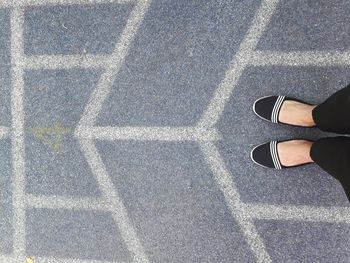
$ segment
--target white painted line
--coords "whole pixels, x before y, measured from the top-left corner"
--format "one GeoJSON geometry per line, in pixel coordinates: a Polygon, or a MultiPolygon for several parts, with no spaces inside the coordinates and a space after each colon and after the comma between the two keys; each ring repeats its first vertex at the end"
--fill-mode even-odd
{"type": "Polygon", "coordinates": [[[16,258],[23,260],[25,257],[25,249],[26,245],[25,238],[25,215],[24,198],[25,176],[25,166],[24,121],[24,114],[23,103],[24,89],[23,70],[21,61],[23,56],[23,10],[19,8],[14,8],[11,13],[11,60],[12,70],[11,79],[12,83],[11,100],[12,124],[12,151],[13,173],[13,179],[12,183],[13,191],[13,207],[14,211],[13,216],[13,224],[14,234],[13,238],[14,242],[13,248],[13,252],[16,258]]]}
{"type": "Polygon", "coordinates": [[[114,219],[118,226],[123,239],[125,242],[128,248],[133,255],[135,262],[148,262],[147,257],[134,229],[127,214],[127,211],[123,204],[122,200],[119,196],[118,192],[112,182],[107,172],[103,162],[92,140],[79,140],[80,145],[83,151],[91,169],[100,187],[103,197],[108,200],[111,204],[113,209],[111,211],[114,219]]]}
{"type": "Polygon", "coordinates": [[[224,78],[217,88],[211,101],[208,107],[201,118],[198,123],[199,126],[210,127],[214,126],[220,117],[226,104],[231,96],[233,89],[237,85],[242,74],[247,65],[250,63],[251,55],[257,44],[274,12],[279,1],[277,0],[264,0],[255,15],[251,25],[240,46],[235,56],[231,62],[224,78]]]}
{"type": "MultiPolygon", "coordinates": [[[[48,5],[79,5],[98,4],[109,3],[122,4],[132,2],[134,2],[134,0],[0,0],[0,8],[5,8],[22,7],[48,5]]],[[[141,0],[136,0],[139,1],[141,0]]]]}
{"type": "Polygon", "coordinates": [[[247,242],[256,258],[258,263],[263,263],[272,262],[270,257],[266,251],[266,249],[262,239],[260,237],[253,223],[250,218],[245,215],[245,207],[240,200],[240,196],[238,191],[229,173],[226,168],[216,147],[212,142],[201,142],[200,145],[205,157],[205,158],[211,169],[216,182],[223,194],[232,216],[235,218],[236,222],[240,225],[241,229],[247,240],[247,242]]]}
{"type": "Polygon", "coordinates": [[[317,67],[326,66],[350,66],[350,51],[341,52],[337,51],[313,51],[301,52],[297,51],[293,52],[266,51],[257,51],[252,53],[250,63],[254,66],[269,66],[273,65],[286,66],[319,66],[317,67]]]}
{"type": "Polygon", "coordinates": [[[93,126],[98,115],[102,107],[103,103],[107,97],[110,91],[118,73],[122,67],[123,64],[129,49],[129,47],[135,36],[138,29],[142,23],[144,17],[149,7],[151,1],[139,1],[135,7],[132,11],[129,17],[126,25],[123,31],[119,41],[116,45],[113,53],[111,56],[110,60],[114,67],[108,67],[102,75],[96,88],[93,92],[87,105],[86,106],[78,126],[93,126]]]}
{"type": "Polygon", "coordinates": [[[79,127],[79,129],[76,129],[75,134],[76,138],[93,139],[114,141],[117,140],[140,140],[145,141],[149,140],[170,141],[216,141],[221,139],[221,135],[219,133],[215,128],[207,129],[192,127],[98,127],[79,127]]]}
{"type": "Polygon", "coordinates": [[[4,139],[8,137],[9,137],[10,131],[10,129],[6,127],[0,126],[0,139],[4,139]]]}
{"type": "MultiPolygon", "coordinates": [[[[106,262],[107,261],[93,260],[89,260],[75,259],[63,258],[45,257],[33,257],[34,261],[34,263],[134,263],[132,262],[120,262],[122,261],[114,262],[110,261],[106,262]]],[[[16,263],[18,263],[17,261],[16,263]]]]}
{"type": "Polygon", "coordinates": [[[106,199],[102,198],[90,198],[86,197],[82,198],[71,198],[60,196],[36,196],[29,194],[25,195],[26,203],[26,208],[38,208],[57,209],[61,209],[92,210],[96,210],[111,211],[111,205],[106,199]]]}
{"type": "Polygon", "coordinates": [[[111,65],[110,63],[109,56],[101,55],[44,55],[42,56],[30,56],[25,58],[25,68],[30,69],[65,69],[77,67],[82,68],[104,68],[111,65]]]}
{"type": "Polygon", "coordinates": [[[285,220],[305,221],[314,222],[344,223],[350,224],[350,207],[320,207],[304,206],[282,205],[257,204],[249,203],[244,204],[244,205],[247,216],[253,219],[262,219],[285,220]]]}
{"type": "MultiPolygon", "coordinates": [[[[0,255],[0,262],[3,263],[17,263],[19,262],[18,259],[17,259],[12,255],[0,255]]],[[[23,261],[22,259],[21,263],[23,261]]]]}

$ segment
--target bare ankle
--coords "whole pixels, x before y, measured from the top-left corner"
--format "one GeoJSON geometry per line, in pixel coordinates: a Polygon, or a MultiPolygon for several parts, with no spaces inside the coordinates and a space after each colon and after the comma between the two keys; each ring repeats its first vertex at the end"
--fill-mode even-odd
{"type": "Polygon", "coordinates": [[[290,141],[282,142],[277,144],[277,150],[280,155],[280,158],[281,164],[287,166],[300,164],[309,163],[313,162],[313,161],[310,156],[310,150],[313,143],[313,141],[303,140],[292,140],[290,141]]]}
{"type": "Polygon", "coordinates": [[[313,109],[318,105],[312,105],[314,106],[309,106],[307,111],[306,118],[305,122],[309,125],[307,126],[315,126],[316,124],[313,118],[312,113],[313,109]]]}
{"type": "Polygon", "coordinates": [[[305,149],[304,161],[307,162],[314,162],[311,157],[310,154],[311,148],[314,142],[312,141],[304,140],[306,141],[303,141],[305,149]]]}

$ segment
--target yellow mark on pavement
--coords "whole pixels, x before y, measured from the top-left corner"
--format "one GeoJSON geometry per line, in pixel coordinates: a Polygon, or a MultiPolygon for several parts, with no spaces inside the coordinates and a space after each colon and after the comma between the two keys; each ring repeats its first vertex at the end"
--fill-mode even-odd
{"type": "Polygon", "coordinates": [[[66,135],[70,133],[71,130],[67,128],[64,128],[60,122],[59,122],[54,125],[55,126],[44,128],[32,128],[32,133],[33,131],[34,136],[41,140],[42,142],[55,151],[59,153],[61,153],[63,149],[63,140],[66,135]]]}
{"type": "Polygon", "coordinates": [[[31,257],[27,257],[26,259],[26,263],[34,263],[34,261],[31,257]]]}

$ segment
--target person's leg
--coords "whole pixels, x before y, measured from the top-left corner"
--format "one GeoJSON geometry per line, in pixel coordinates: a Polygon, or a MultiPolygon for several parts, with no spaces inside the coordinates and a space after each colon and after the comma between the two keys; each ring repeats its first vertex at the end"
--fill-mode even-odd
{"type": "Polygon", "coordinates": [[[332,132],[342,134],[350,134],[350,120],[350,109],[350,84],[330,96],[325,101],[318,105],[309,105],[295,101],[286,100],[282,105],[279,115],[279,121],[290,124],[309,127],[315,126],[325,132],[332,132]]]}
{"type": "Polygon", "coordinates": [[[330,132],[342,134],[350,134],[350,85],[338,91],[333,94],[322,103],[313,108],[312,112],[312,116],[314,121],[319,129],[325,132],[330,132]]]}
{"type": "Polygon", "coordinates": [[[323,138],[315,141],[312,145],[310,149],[310,156],[313,161],[325,171],[340,182],[344,190],[347,197],[350,202],[350,137],[342,136],[337,137],[323,138]]]}
{"type": "Polygon", "coordinates": [[[281,163],[285,166],[289,166],[310,163],[314,162],[329,174],[340,182],[349,201],[350,201],[350,137],[342,136],[337,137],[323,138],[315,141],[301,140],[293,140],[281,142],[277,144],[278,153],[281,163]]]}

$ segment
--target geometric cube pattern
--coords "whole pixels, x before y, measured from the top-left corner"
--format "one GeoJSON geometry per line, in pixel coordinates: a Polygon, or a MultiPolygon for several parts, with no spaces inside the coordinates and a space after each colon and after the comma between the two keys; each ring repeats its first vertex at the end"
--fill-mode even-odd
{"type": "MultiPolygon", "coordinates": [[[[323,207],[303,205],[281,205],[253,202],[243,202],[234,180],[227,167],[216,144],[222,137],[216,126],[242,75],[248,67],[281,66],[350,66],[350,53],[346,51],[257,51],[256,47],[279,3],[279,0],[262,0],[236,53],[232,59],[223,78],[215,90],[208,105],[196,125],[174,127],[164,126],[96,126],[96,120],[111,90],[113,84],[124,62],[131,44],[151,4],[150,0],[136,1],[112,53],[108,55],[41,55],[25,56],[23,34],[25,8],[32,6],[65,4],[69,5],[79,5],[109,2],[122,4],[130,1],[116,0],[109,1],[97,0],[84,1],[78,0],[41,0],[21,1],[1,1],[0,8],[10,8],[10,28],[11,32],[10,47],[12,69],[11,74],[11,127],[0,126],[0,139],[11,139],[12,187],[12,198],[13,248],[10,254],[6,248],[4,255],[0,255],[0,262],[23,262],[28,252],[34,252],[35,248],[26,239],[35,236],[34,228],[27,232],[27,216],[31,226],[40,221],[36,219],[35,211],[42,211],[50,217],[74,218],[78,216],[76,211],[84,211],[84,218],[93,218],[104,214],[114,220],[105,220],[107,227],[113,221],[118,229],[111,227],[113,231],[118,232],[125,245],[119,245],[121,256],[115,261],[138,262],[150,262],[149,256],[138,236],[137,225],[130,219],[123,200],[114,184],[101,156],[96,146],[96,141],[114,142],[127,140],[141,142],[178,142],[198,145],[218,187],[222,194],[232,217],[238,225],[252,254],[252,258],[248,258],[246,262],[272,262],[271,249],[267,247],[255,224],[259,220],[286,220],[315,223],[350,224],[350,207],[323,207]],[[98,68],[103,70],[96,85],[91,94],[74,131],[74,137],[78,143],[100,191],[92,197],[71,197],[56,195],[51,196],[30,194],[26,192],[26,159],[24,125],[25,114],[24,105],[24,70],[49,69],[70,69],[77,68],[98,68]],[[63,213],[64,209],[71,212],[63,213]]],[[[64,251],[68,258],[61,258],[54,256],[34,256],[35,262],[104,262],[90,257],[87,247],[85,252],[86,258],[77,258],[75,251],[64,251]]],[[[91,226],[87,226],[87,232],[92,231],[91,226]]],[[[113,260],[106,256],[107,263],[113,260]]]]}

